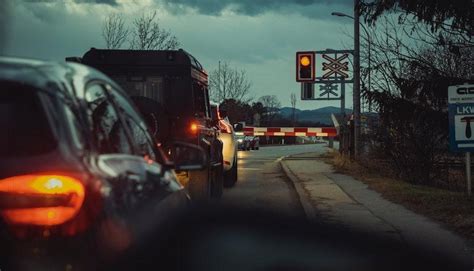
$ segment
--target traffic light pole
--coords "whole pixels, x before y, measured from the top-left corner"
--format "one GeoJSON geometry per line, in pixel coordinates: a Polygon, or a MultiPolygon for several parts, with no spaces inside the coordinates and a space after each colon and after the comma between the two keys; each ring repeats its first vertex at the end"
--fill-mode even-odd
{"type": "Polygon", "coordinates": [[[359,37],[360,39],[359,24],[359,0],[354,0],[354,72],[353,95],[353,103],[354,125],[354,137],[353,141],[354,147],[354,157],[357,158],[359,154],[360,148],[360,93],[360,44],[359,37]]]}
{"type": "Polygon", "coordinates": [[[344,120],[345,112],[345,83],[341,83],[341,107],[340,105],[341,109],[341,115],[343,118],[344,120]]]}

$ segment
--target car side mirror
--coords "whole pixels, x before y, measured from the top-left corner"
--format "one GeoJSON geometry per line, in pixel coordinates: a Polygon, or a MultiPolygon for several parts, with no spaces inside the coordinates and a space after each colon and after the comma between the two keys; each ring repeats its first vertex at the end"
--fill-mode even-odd
{"type": "Polygon", "coordinates": [[[235,123],[233,126],[235,131],[238,132],[239,132],[243,130],[243,124],[241,123],[235,123]]]}
{"type": "Polygon", "coordinates": [[[177,141],[179,142],[173,142],[172,147],[170,151],[170,158],[173,162],[175,170],[180,171],[184,171],[201,170],[207,167],[208,163],[208,158],[203,148],[199,146],[193,144],[177,141]]]}

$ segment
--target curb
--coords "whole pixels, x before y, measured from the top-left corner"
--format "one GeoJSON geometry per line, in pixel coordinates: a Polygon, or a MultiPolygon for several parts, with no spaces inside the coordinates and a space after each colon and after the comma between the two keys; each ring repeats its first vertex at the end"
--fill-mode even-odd
{"type": "Polygon", "coordinates": [[[289,168],[284,162],[285,157],[279,161],[282,168],[286,176],[290,179],[293,184],[298,195],[299,201],[303,208],[307,218],[310,222],[315,222],[316,220],[317,212],[315,208],[313,206],[309,196],[308,195],[301,184],[300,185],[300,181],[298,178],[289,168]]]}

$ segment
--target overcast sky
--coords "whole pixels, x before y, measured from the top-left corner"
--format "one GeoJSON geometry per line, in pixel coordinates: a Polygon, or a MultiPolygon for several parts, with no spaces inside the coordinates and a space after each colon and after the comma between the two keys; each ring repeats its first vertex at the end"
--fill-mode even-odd
{"type": "MultiPolygon", "coordinates": [[[[252,82],[252,96],[257,98],[263,95],[277,95],[283,106],[290,106],[290,94],[293,92],[300,96],[300,86],[295,81],[295,52],[300,50],[345,49],[352,46],[352,40],[348,34],[352,29],[352,19],[330,16],[333,11],[352,13],[352,0],[176,0],[4,0],[0,12],[0,50],[5,55],[29,57],[59,61],[63,61],[65,56],[80,56],[91,47],[102,48],[104,44],[101,35],[101,27],[104,17],[111,12],[122,12],[130,22],[136,16],[144,11],[157,10],[162,26],[170,30],[179,40],[183,48],[195,56],[208,71],[216,69],[219,61],[227,61],[234,67],[246,70],[249,78],[252,82]]],[[[338,102],[304,101],[298,100],[297,108],[310,109],[331,105],[338,105],[338,102]]],[[[351,107],[351,90],[349,86],[345,106],[351,107]]]]}

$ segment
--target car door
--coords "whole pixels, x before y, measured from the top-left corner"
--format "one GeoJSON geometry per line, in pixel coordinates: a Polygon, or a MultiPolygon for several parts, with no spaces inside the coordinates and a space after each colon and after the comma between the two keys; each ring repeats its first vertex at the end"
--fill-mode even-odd
{"type": "Polygon", "coordinates": [[[116,209],[122,214],[127,214],[133,211],[134,207],[140,202],[143,188],[143,184],[146,177],[145,162],[143,158],[136,155],[131,141],[129,132],[125,125],[124,121],[107,91],[104,84],[100,82],[93,82],[86,85],[85,97],[91,128],[91,134],[94,147],[94,152],[97,153],[95,164],[102,175],[110,184],[113,201],[116,209]]]}

